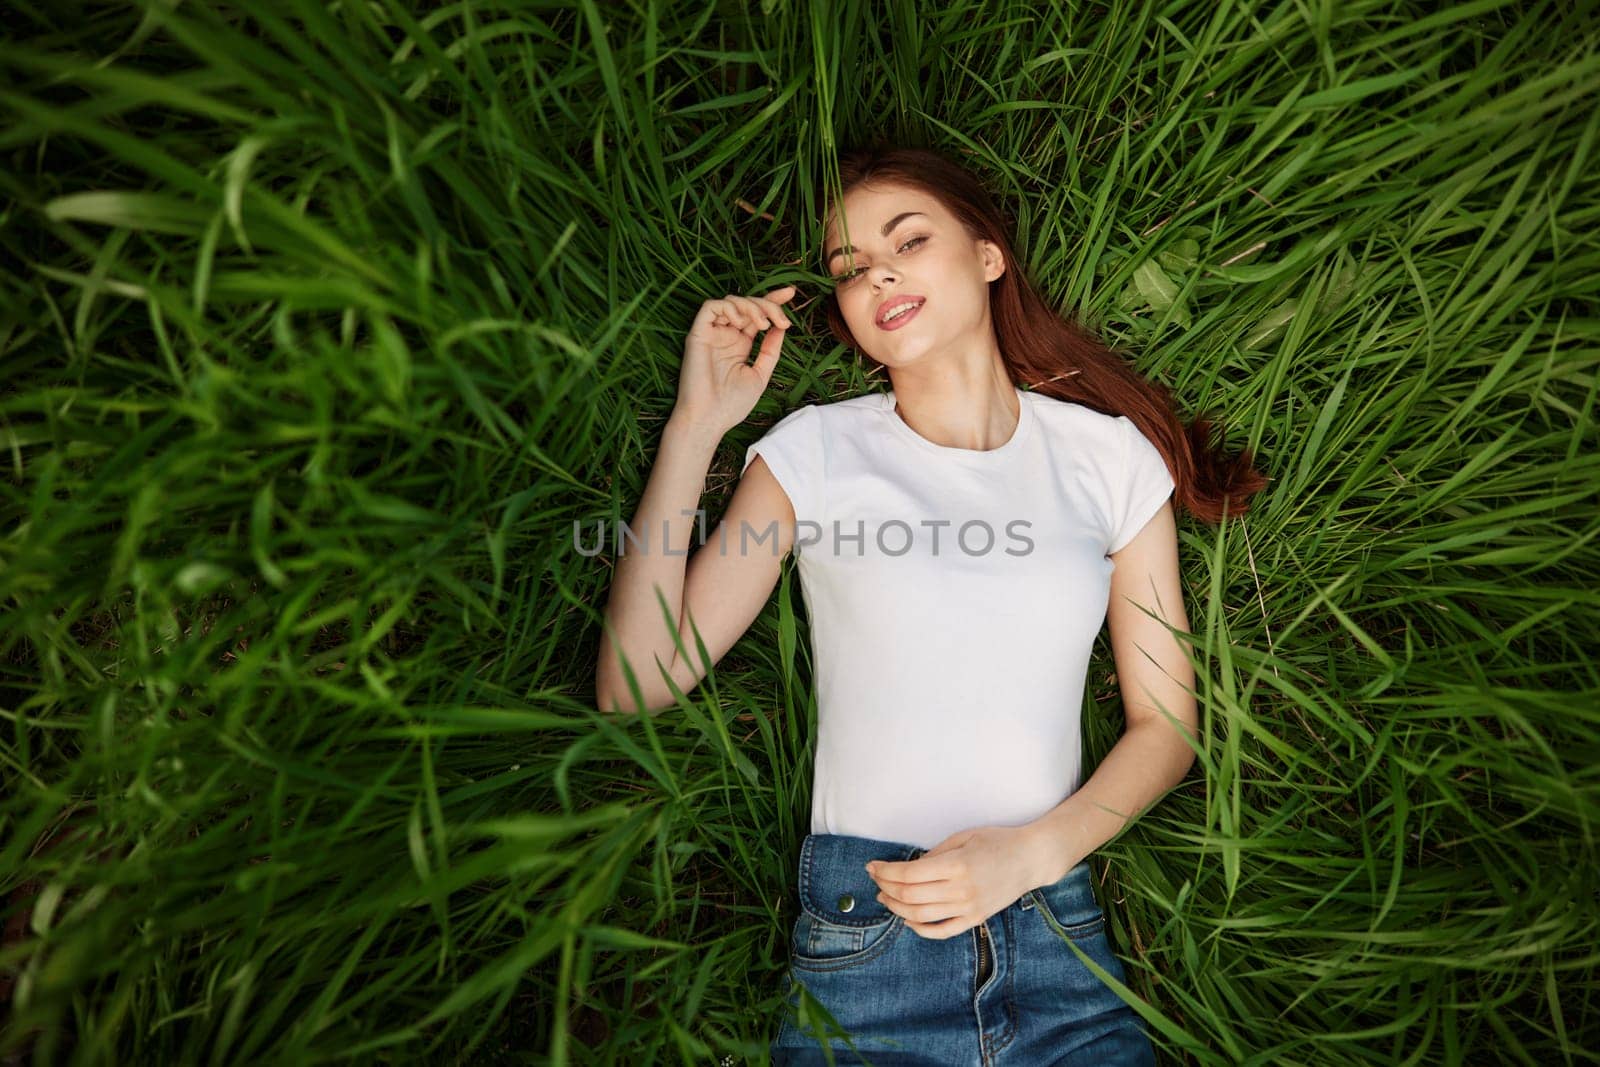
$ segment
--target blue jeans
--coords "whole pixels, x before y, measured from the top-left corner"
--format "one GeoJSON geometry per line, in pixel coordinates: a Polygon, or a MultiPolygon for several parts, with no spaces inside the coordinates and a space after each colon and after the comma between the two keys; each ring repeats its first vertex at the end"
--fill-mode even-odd
{"type": "Polygon", "coordinates": [[[919,846],[846,835],[807,834],[799,861],[800,912],[791,934],[787,1008],[770,1050],[774,1065],[808,1065],[829,1063],[810,1026],[801,1027],[797,1016],[802,988],[823,1005],[850,1037],[832,1032],[825,1039],[839,1064],[917,1065],[923,1067],[1049,1067],[1053,1065],[1154,1065],[1154,1050],[1138,1015],[1076,956],[1072,943],[1121,983],[1126,976],[1106,937],[1104,916],[1092,892],[1088,862],[1080,863],[1057,882],[1027,892],[978,927],[945,939],[927,938],[906,927],[904,919],[875,899],[879,889],[863,866],[871,860],[914,860],[927,851],[919,846]]]}

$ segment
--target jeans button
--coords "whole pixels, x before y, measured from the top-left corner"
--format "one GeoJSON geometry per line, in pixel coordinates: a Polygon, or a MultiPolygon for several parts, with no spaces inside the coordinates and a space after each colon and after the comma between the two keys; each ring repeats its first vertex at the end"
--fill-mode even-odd
{"type": "Polygon", "coordinates": [[[838,902],[838,909],[842,912],[848,913],[853,910],[855,902],[853,897],[849,894],[840,895],[838,902]]]}

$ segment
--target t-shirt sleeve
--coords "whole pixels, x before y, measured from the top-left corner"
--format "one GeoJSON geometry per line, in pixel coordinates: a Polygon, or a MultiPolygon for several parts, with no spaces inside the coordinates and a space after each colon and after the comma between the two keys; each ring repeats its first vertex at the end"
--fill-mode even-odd
{"type": "Polygon", "coordinates": [[[1137,536],[1175,490],[1175,485],[1161,453],[1127,416],[1117,416],[1122,442],[1122,459],[1120,475],[1111,485],[1111,535],[1106,554],[1110,555],[1122,549],[1137,536]]]}
{"type": "Polygon", "coordinates": [[[789,498],[797,521],[821,522],[823,487],[823,454],[819,415],[815,405],[806,405],[784,416],[746,450],[741,476],[759,453],[789,498]]]}

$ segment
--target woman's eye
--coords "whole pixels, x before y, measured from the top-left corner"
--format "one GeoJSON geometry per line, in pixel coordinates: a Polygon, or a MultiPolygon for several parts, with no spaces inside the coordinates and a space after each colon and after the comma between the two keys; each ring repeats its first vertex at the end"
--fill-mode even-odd
{"type": "MultiPolygon", "coordinates": [[[[860,273],[862,268],[857,267],[844,274],[836,276],[836,282],[841,285],[850,283],[860,273]]],[[[924,236],[918,236],[908,240],[900,246],[900,253],[929,239],[924,236]]]]}

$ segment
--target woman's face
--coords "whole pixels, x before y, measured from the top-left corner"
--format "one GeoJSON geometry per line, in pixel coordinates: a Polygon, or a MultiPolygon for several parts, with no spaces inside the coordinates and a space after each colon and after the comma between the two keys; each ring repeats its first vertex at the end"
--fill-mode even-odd
{"type": "Polygon", "coordinates": [[[842,201],[851,239],[847,247],[837,217],[831,218],[823,239],[824,272],[835,279],[835,295],[849,330],[866,353],[889,368],[911,364],[941,350],[972,351],[992,338],[988,283],[1002,275],[1005,265],[997,244],[972,239],[935,197],[901,186],[882,184],[853,188],[842,201]],[[911,298],[922,305],[913,314],[880,324],[879,316],[911,298]]]}

